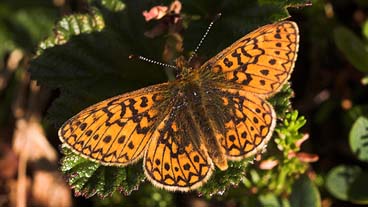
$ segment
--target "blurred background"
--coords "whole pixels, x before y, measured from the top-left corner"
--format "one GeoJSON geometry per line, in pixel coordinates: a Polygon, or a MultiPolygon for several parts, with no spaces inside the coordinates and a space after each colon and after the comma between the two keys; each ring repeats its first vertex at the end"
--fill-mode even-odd
{"type": "Polygon", "coordinates": [[[0,0],[0,206],[61,206],[65,207],[74,206],[232,206],[359,206],[368,205],[368,109],[368,0],[316,0],[272,1],[260,0],[227,2],[218,0],[198,2],[186,1],[145,1],[139,2],[119,0],[0,0]],[[139,184],[142,177],[135,178],[135,183],[124,186],[112,184],[114,190],[102,192],[87,179],[74,182],[73,177],[81,177],[75,170],[84,168],[70,161],[61,161],[62,151],[56,131],[63,122],[85,107],[107,97],[170,79],[172,74],[158,66],[126,59],[131,54],[143,55],[153,59],[170,63],[181,53],[187,54],[195,47],[210,21],[219,11],[223,14],[210,33],[199,52],[198,61],[206,60],[248,32],[262,25],[284,19],[288,16],[300,26],[300,47],[297,63],[291,78],[292,106],[307,121],[300,133],[303,144],[297,157],[304,166],[298,168],[299,175],[289,183],[276,191],[263,181],[265,175],[274,176],[278,171],[268,174],[263,171],[272,170],[274,164],[270,163],[259,173],[255,171],[245,180],[226,190],[211,196],[194,193],[171,193],[154,188],[150,183],[139,184]],[[296,190],[295,183],[303,187],[296,190]]]}

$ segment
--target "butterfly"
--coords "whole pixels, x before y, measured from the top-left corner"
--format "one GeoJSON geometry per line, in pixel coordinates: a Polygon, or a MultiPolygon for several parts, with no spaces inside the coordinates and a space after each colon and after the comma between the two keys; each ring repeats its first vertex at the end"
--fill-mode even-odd
{"type": "Polygon", "coordinates": [[[211,176],[216,167],[222,170],[228,169],[228,161],[238,161],[256,154],[262,151],[272,136],[276,123],[276,115],[272,105],[266,100],[282,89],[290,77],[296,60],[299,42],[299,34],[297,24],[291,21],[283,21],[261,27],[246,35],[196,69],[181,57],[176,60],[176,67],[180,70],[180,74],[176,80],[165,83],[154,85],[108,99],[86,108],[63,124],[58,133],[61,141],[74,152],[88,159],[107,166],[126,166],[137,162],[143,158],[143,169],[148,180],[156,186],[171,191],[188,191],[196,189],[203,185],[211,176]]]}

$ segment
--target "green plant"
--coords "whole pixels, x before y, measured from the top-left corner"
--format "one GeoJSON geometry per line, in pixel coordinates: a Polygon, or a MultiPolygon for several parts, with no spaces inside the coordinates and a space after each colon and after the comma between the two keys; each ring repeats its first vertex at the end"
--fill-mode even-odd
{"type": "MultiPolygon", "coordinates": [[[[363,40],[352,32],[351,30],[345,27],[341,26],[335,28],[334,33],[334,39],[337,46],[344,55],[355,68],[362,72],[366,74],[368,73],[368,19],[363,28],[363,36],[366,38],[363,40]]],[[[367,75],[361,80],[363,84],[368,84],[368,79],[367,75]]]]}

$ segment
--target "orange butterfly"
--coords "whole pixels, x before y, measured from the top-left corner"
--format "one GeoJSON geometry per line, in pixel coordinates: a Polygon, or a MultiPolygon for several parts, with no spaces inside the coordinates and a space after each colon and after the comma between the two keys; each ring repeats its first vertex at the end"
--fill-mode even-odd
{"type": "Polygon", "coordinates": [[[88,159],[104,165],[125,166],[136,162],[143,158],[143,166],[146,177],[156,186],[172,191],[189,191],[202,186],[210,177],[216,165],[221,170],[227,170],[229,160],[240,160],[262,151],[272,135],[276,122],[276,116],[273,107],[265,100],[279,91],[289,78],[296,61],[299,41],[298,27],[294,22],[285,21],[261,27],[237,41],[198,68],[193,68],[182,58],[178,58],[177,65],[181,72],[178,80],[151,86],[102,101],[82,111],[67,121],[59,130],[59,137],[62,142],[76,153],[88,159]]]}

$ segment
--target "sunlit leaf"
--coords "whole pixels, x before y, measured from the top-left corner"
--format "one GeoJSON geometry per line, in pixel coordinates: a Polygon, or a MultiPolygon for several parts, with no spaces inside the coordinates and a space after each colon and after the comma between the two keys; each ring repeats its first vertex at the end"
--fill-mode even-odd
{"type": "Polygon", "coordinates": [[[362,32],[366,39],[368,40],[368,20],[366,21],[365,22],[362,29],[364,31],[362,32]]]}
{"type": "Polygon", "coordinates": [[[365,117],[361,116],[356,120],[351,129],[349,137],[350,145],[351,148],[353,152],[357,157],[359,159],[363,161],[368,161],[368,119],[365,117]]]}
{"type": "Polygon", "coordinates": [[[123,10],[125,8],[125,4],[120,0],[102,0],[102,4],[112,11],[116,11],[115,12],[123,10]]]}

